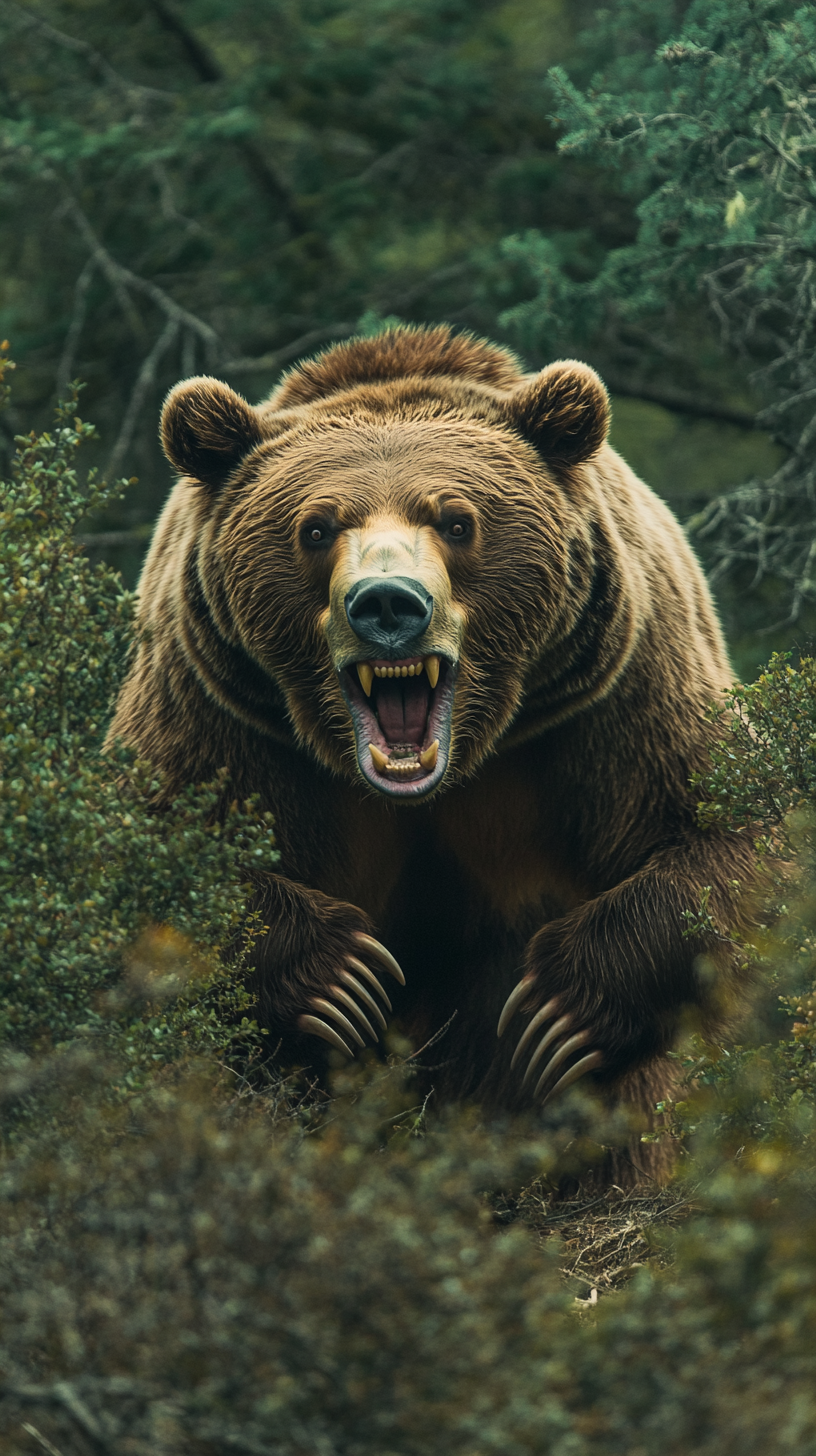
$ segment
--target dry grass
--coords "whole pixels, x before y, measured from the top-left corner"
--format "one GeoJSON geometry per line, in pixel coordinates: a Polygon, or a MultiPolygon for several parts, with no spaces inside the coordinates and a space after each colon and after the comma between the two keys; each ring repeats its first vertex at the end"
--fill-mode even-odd
{"type": "Polygon", "coordinates": [[[558,1236],[562,1244],[562,1273],[580,1301],[594,1304],[600,1296],[622,1288],[639,1268],[648,1263],[664,1267],[672,1262],[671,1244],[664,1234],[678,1226],[695,1210],[696,1188],[680,1184],[665,1188],[626,1191],[613,1187],[598,1197],[557,1200],[542,1184],[536,1183],[525,1189],[514,1205],[513,1215],[529,1225],[543,1241],[558,1236]]]}

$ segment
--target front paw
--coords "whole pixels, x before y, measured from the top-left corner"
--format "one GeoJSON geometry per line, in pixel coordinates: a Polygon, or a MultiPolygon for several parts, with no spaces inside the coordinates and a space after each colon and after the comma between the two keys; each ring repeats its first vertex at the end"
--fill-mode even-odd
{"type": "Polygon", "coordinates": [[[354,953],[347,953],[320,994],[309,997],[307,1004],[310,1010],[297,1017],[297,1026],[302,1033],[319,1037],[348,1057],[353,1057],[356,1047],[363,1048],[366,1044],[362,1031],[375,1044],[380,1037],[371,1020],[384,1032],[388,1026],[381,1006],[392,1012],[391,1003],[377,976],[366,962],[373,960],[381,974],[384,970],[403,986],[405,981],[401,968],[389,951],[370,935],[355,930],[350,937],[354,953]]]}
{"type": "Polygon", "coordinates": [[[544,1104],[588,1073],[604,1065],[604,1053],[597,1043],[600,1039],[593,1025],[583,1025],[580,1011],[569,1009],[566,995],[549,996],[541,1005],[541,978],[534,972],[529,972],[518,984],[507,999],[498,1023],[497,1036],[502,1036],[518,1011],[526,1012],[530,1018],[516,1046],[511,1062],[511,1070],[518,1068],[522,1089],[530,1088],[531,1098],[544,1104]]]}
{"type": "Polygon", "coordinates": [[[381,981],[383,971],[404,986],[404,975],[391,953],[370,935],[368,920],[360,909],[284,877],[267,876],[259,880],[252,912],[265,928],[251,944],[249,955],[251,982],[257,990],[261,1019],[280,1036],[286,1058],[300,1059],[305,1038],[318,1037],[348,1058],[368,1043],[374,1044],[387,1026],[386,1015],[392,1007],[381,981]]]}

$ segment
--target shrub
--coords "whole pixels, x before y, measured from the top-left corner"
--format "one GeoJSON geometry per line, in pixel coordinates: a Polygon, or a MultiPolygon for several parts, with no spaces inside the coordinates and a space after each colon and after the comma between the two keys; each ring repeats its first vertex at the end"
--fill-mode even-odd
{"type": "Polygon", "coordinates": [[[483,1193],[555,1164],[551,1147],[527,1133],[489,1135],[463,1110],[412,1137],[409,1088],[396,1073],[378,1073],[361,1095],[349,1078],[335,1088],[343,1095],[313,1131],[290,1118],[269,1119],[263,1099],[230,1107],[193,1076],[102,1118],[93,1086],[101,1070],[92,1060],[57,1095],[74,1106],[71,1136],[47,1127],[7,1159],[0,1173],[0,1443],[9,1456],[31,1456],[24,1423],[65,1456],[127,1451],[139,1456],[276,1452],[276,1456],[540,1456],[752,1456],[813,1450],[816,1442],[816,1258],[811,1192],[799,1176],[796,1150],[759,1148],[721,1166],[676,1244],[674,1266],[662,1274],[642,1267],[627,1289],[583,1313],[563,1287],[555,1239],[540,1245],[520,1222],[498,1231],[483,1193]]]}
{"type": "Polygon", "coordinates": [[[724,730],[713,750],[710,770],[696,780],[704,796],[699,807],[700,820],[753,838],[766,869],[767,900],[757,928],[744,943],[745,956],[754,962],[756,991],[753,1013],[742,1027],[739,1044],[718,1048],[697,1046],[686,1060],[686,1072],[698,1092],[688,1103],[675,1106],[677,1135],[696,1131],[702,1115],[716,1122],[719,1140],[710,1148],[714,1162],[745,1141],[799,1140],[813,1152],[816,1077],[816,660],[804,655],[794,667],[788,654],[774,654],[754,684],[736,686],[711,712],[724,730]]]}
{"type": "MultiPolygon", "coordinates": [[[[248,869],[274,860],[269,821],[230,802],[224,780],[186,791],[160,816],[150,807],[159,787],[151,768],[123,750],[103,757],[101,748],[112,697],[120,681],[133,633],[133,601],[108,566],[91,567],[73,533],[80,520],[118,496],[126,482],[111,486],[77,476],[75,452],[95,431],[76,417],[76,392],[58,408],[54,433],[18,438],[11,481],[0,487],[0,996],[0,1038],[22,1048],[63,1043],[80,1034],[103,1030],[127,1048],[133,1072],[180,1053],[184,1046],[224,1048],[233,1038],[251,1036],[250,1001],[237,976],[219,963],[218,952],[239,934],[248,869]]],[[[11,366],[3,354],[0,378],[11,366]]]]}

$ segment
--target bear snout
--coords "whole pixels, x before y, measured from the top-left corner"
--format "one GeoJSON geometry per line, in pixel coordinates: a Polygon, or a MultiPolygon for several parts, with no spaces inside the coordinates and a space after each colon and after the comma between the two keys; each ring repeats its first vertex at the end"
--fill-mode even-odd
{"type": "Polygon", "coordinates": [[[405,655],[427,629],[432,619],[434,603],[433,597],[418,580],[402,576],[388,577],[368,577],[356,582],[345,595],[344,604],[347,621],[358,637],[393,657],[405,655]]]}

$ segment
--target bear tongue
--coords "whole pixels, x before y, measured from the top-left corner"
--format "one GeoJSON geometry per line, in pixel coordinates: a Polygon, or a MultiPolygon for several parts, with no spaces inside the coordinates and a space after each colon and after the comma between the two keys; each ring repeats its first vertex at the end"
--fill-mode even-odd
{"type": "Polygon", "coordinates": [[[385,739],[390,744],[422,746],[425,737],[429,706],[429,687],[425,675],[419,678],[394,680],[388,679],[377,680],[376,699],[376,712],[385,739]]]}

